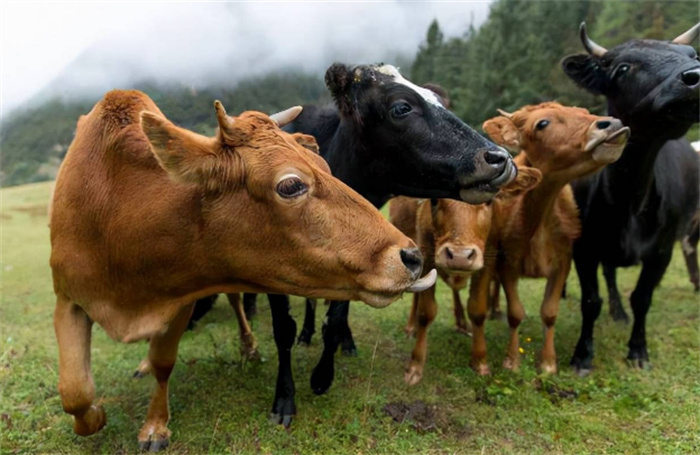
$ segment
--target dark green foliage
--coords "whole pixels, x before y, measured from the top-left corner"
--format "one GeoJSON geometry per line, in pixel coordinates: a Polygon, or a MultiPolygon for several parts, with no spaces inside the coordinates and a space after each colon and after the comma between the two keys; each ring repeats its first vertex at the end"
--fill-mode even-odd
{"type": "Polygon", "coordinates": [[[511,112],[524,105],[549,100],[557,100],[565,104],[584,106],[597,113],[605,112],[605,103],[603,97],[595,97],[576,87],[561,70],[560,61],[566,55],[584,52],[578,37],[578,26],[585,19],[589,25],[589,33],[601,45],[611,47],[632,38],[672,39],[699,21],[700,13],[696,2],[630,1],[543,1],[497,0],[492,6],[488,20],[476,32],[472,27],[463,37],[445,41],[436,21],[432,23],[427,34],[426,43],[419,49],[411,73],[416,83],[435,82],[448,89],[455,113],[470,124],[477,125],[496,114],[497,107],[511,112]]]}
{"type": "MultiPolygon", "coordinates": [[[[287,72],[242,82],[234,87],[211,87],[201,90],[180,86],[161,86],[151,82],[139,83],[136,88],[148,94],[170,120],[179,125],[207,135],[213,134],[216,124],[213,106],[214,99],[220,99],[229,113],[234,115],[245,110],[255,110],[271,113],[299,104],[328,101],[321,78],[292,72],[287,72]]],[[[2,155],[0,182],[3,186],[7,186],[52,179],[73,138],[77,121],[80,115],[87,114],[99,98],[66,102],[55,100],[16,113],[3,123],[0,144],[2,155]]]]}

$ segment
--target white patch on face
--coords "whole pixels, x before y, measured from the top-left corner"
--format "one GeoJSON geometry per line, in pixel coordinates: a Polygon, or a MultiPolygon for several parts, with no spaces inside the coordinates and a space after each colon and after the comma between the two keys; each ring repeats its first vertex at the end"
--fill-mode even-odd
{"type": "Polygon", "coordinates": [[[391,65],[385,65],[378,68],[379,72],[386,75],[391,76],[396,83],[406,86],[424,98],[426,102],[433,105],[444,109],[444,107],[435,93],[427,89],[417,86],[403,77],[399,72],[397,68],[391,65]]]}

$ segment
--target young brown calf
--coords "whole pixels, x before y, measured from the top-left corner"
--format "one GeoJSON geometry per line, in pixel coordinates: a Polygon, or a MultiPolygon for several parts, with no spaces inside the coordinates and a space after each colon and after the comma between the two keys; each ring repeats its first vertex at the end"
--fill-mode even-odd
{"type": "Polygon", "coordinates": [[[532,166],[541,172],[542,181],[531,190],[511,198],[495,200],[489,248],[494,259],[487,262],[481,272],[472,279],[467,311],[473,324],[473,343],[470,365],[480,374],[489,374],[484,327],[490,283],[495,277],[502,283],[506,296],[511,337],[504,367],[515,370],[520,366],[518,328],[525,315],[517,290],[517,282],[520,277],[547,278],[546,290],[540,313],[546,331],[540,366],[543,371],[555,373],[557,368],[554,344],[554,327],[562,290],[570,269],[573,242],[580,232],[578,213],[569,182],[597,171],[620,157],[630,133],[617,118],[592,116],[586,109],[568,107],[552,102],[523,108],[512,114],[505,113],[484,123],[483,128],[496,143],[524,152],[515,159],[520,169],[524,166],[532,166]]]}
{"type": "MultiPolygon", "coordinates": [[[[171,124],[147,95],[136,91],[110,91],[78,124],[76,135],[58,174],[50,217],[53,282],[57,299],[54,321],[59,350],[59,389],[64,410],[74,416],[74,431],[81,436],[99,431],[106,423],[104,408],[94,403],[95,389],[90,369],[90,340],[93,321],[101,325],[109,336],[124,343],[150,338],[149,362],[157,382],[145,423],[137,437],[143,449],[157,450],[166,446],[169,439],[168,380],[175,363],[179,340],[187,324],[196,299],[220,292],[274,292],[337,299],[361,300],[378,307],[387,305],[416,283],[423,262],[414,243],[383,219],[379,212],[349,187],[332,177],[324,160],[303,146],[316,145],[313,137],[282,132],[275,118],[256,112],[246,112],[235,118],[227,116],[219,101],[215,103],[219,129],[214,137],[201,136],[171,124]]],[[[285,110],[278,123],[297,114],[285,110]]]]}

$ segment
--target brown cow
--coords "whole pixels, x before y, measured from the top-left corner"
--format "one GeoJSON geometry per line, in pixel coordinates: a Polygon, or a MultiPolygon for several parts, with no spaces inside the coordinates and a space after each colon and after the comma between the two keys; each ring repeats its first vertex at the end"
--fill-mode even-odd
{"type": "MultiPolygon", "coordinates": [[[[471,205],[463,202],[447,199],[426,200],[398,197],[390,202],[389,212],[392,223],[419,245],[424,258],[424,266],[437,269],[439,275],[452,290],[454,313],[457,331],[470,335],[470,328],[465,316],[459,293],[466,286],[470,276],[483,267],[485,250],[490,231],[492,215],[491,204],[471,205]]],[[[410,361],[406,368],[405,381],[412,386],[421,381],[427,356],[427,331],[437,315],[437,303],[435,299],[435,284],[427,290],[414,294],[413,302],[405,331],[410,336],[416,333],[416,341],[410,361]]],[[[520,173],[519,177],[501,190],[496,198],[504,198],[533,186],[537,181],[527,178],[527,171],[520,173]]]]}
{"type": "Polygon", "coordinates": [[[580,232],[578,212],[569,182],[597,171],[620,157],[630,133],[617,118],[592,116],[586,109],[568,107],[551,102],[523,108],[512,114],[505,113],[484,123],[483,128],[496,143],[524,151],[515,161],[520,166],[532,166],[541,172],[542,181],[531,190],[512,198],[494,200],[494,213],[489,248],[493,253],[480,273],[472,278],[468,308],[468,312],[473,325],[473,339],[471,365],[479,374],[488,374],[484,328],[490,283],[495,276],[502,283],[506,296],[511,336],[504,368],[517,369],[520,363],[518,328],[524,317],[524,310],[517,292],[517,282],[520,277],[547,278],[546,290],[540,312],[545,329],[545,337],[540,366],[543,371],[555,373],[557,368],[554,344],[554,327],[563,286],[570,270],[573,242],[580,232]]]}
{"type": "MultiPolygon", "coordinates": [[[[249,291],[286,293],[337,299],[361,300],[378,307],[387,305],[415,283],[421,269],[420,255],[413,242],[384,220],[374,207],[330,174],[324,160],[302,146],[316,144],[311,136],[282,132],[275,119],[257,112],[246,112],[235,118],[227,116],[219,101],[215,103],[219,129],[214,137],[201,136],[170,123],[147,95],[136,91],[110,91],[78,124],[76,135],[58,174],[51,215],[51,264],[57,301],[54,320],[59,349],[60,371],[59,388],[64,410],[74,416],[74,431],[81,436],[99,431],[106,422],[104,408],[94,403],[95,389],[90,370],[90,339],[93,320],[102,326],[109,336],[124,343],[150,338],[149,360],[157,382],[145,423],[137,437],[142,447],[157,451],[169,442],[168,378],[174,366],[179,341],[196,299],[215,293],[249,291]]],[[[287,121],[299,111],[282,113],[287,121]]]]}

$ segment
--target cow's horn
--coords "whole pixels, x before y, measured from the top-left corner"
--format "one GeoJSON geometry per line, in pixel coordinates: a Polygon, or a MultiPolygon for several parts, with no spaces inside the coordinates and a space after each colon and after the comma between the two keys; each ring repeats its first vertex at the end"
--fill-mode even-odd
{"type": "Polygon", "coordinates": [[[216,111],[217,119],[220,131],[222,136],[225,140],[228,139],[230,140],[233,136],[233,120],[227,114],[225,109],[220,101],[218,99],[213,103],[216,111]]]}
{"type": "Polygon", "coordinates": [[[608,50],[597,44],[588,37],[586,29],[586,23],[582,22],[580,26],[579,32],[580,38],[584,47],[589,54],[599,57],[602,57],[608,50]]]}
{"type": "Polygon", "coordinates": [[[700,33],[700,22],[692,27],[687,31],[676,38],[671,42],[675,44],[690,45],[695,41],[700,33]]]}
{"type": "Polygon", "coordinates": [[[282,127],[293,121],[301,112],[303,108],[300,106],[295,106],[290,108],[269,116],[280,127],[282,127]]]}
{"type": "Polygon", "coordinates": [[[513,115],[512,113],[509,113],[501,109],[497,109],[497,111],[500,115],[505,117],[509,119],[511,119],[513,115]]]}
{"type": "Polygon", "coordinates": [[[407,290],[409,292],[421,292],[429,288],[434,285],[437,277],[437,273],[436,269],[432,269],[430,272],[423,277],[415,281],[407,290]]]}

